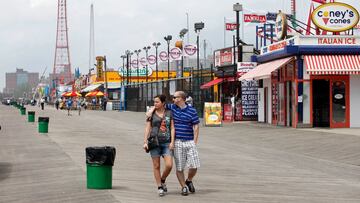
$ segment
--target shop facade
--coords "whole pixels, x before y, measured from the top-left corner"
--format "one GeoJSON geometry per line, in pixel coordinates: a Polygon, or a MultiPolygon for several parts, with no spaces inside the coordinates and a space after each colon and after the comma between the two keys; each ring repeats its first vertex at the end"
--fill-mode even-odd
{"type": "Polygon", "coordinates": [[[336,35],[323,35],[321,36],[297,36],[263,47],[259,56],[253,56],[253,61],[258,63],[257,67],[241,77],[240,80],[257,80],[259,85],[258,92],[258,121],[275,125],[297,127],[322,127],[339,128],[360,127],[360,85],[360,36],[336,35]]]}
{"type": "Polygon", "coordinates": [[[213,88],[214,94],[214,102],[220,102],[222,106],[222,119],[225,121],[250,121],[257,120],[257,81],[239,81],[240,76],[244,74],[256,66],[257,63],[251,62],[251,57],[254,53],[254,49],[252,45],[242,45],[242,60],[246,62],[237,62],[238,53],[236,48],[230,47],[225,48],[214,51],[214,59],[215,71],[214,73],[215,79],[211,81],[201,85],[201,89],[213,88]]]}

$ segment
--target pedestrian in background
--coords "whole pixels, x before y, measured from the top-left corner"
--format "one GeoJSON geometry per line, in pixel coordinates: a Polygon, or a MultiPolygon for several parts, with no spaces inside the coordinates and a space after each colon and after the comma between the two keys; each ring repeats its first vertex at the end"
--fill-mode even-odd
{"type": "Polygon", "coordinates": [[[45,100],[43,96],[40,100],[41,109],[44,110],[44,108],[45,100]]]}
{"type": "Polygon", "coordinates": [[[56,99],[55,104],[56,110],[58,110],[59,109],[59,105],[60,103],[59,99],[56,99]]]}
{"type": "Polygon", "coordinates": [[[70,113],[73,103],[72,98],[68,98],[66,102],[68,112],[68,116],[72,115],[70,113]]]}
{"type": "Polygon", "coordinates": [[[78,114],[80,117],[81,111],[81,101],[79,97],[77,100],[77,104],[76,102],[77,106],[78,114]]]}
{"type": "Polygon", "coordinates": [[[106,111],[107,105],[107,98],[105,97],[103,97],[103,103],[102,101],[103,106],[103,110],[106,111]]]}
{"type": "Polygon", "coordinates": [[[150,154],[152,158],[153,166],[153,171],[156,183],[158,187],[158,192],[159,196],[163,196],[167,192],[166,179],[171,171],[173,162],[172,157],[172,151],[174,148],[174,140],[175,136],[174,123],[172,113],[170,110],[166,110],[165,107],[166,95],[158,95],[154,97],[154,103],[155,109],[150,117],[148,117],[146,124],[144,138],[144,143],[143,147],[147,152],[149,149],[147,143],[149,136],[156,137],[159,142],[159,147],[150,150],[150,154]],[[160,170],[160,156],[164,159],[165,163],[165,167],[162,176],[160,170]]]}

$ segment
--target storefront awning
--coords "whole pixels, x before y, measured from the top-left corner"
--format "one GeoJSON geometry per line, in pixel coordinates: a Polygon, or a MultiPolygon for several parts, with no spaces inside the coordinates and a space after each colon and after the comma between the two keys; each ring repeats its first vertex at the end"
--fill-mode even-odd
{"type": "MultiPolygon", "coordinates": [[[[121,83],[119,82],[108,82],[107,86],[108,84],[108,89],[117,89],[121,87],[121,83]]],[[[104,85],[105,87],[105,84],[104,85]]]]}
{"type": "Polygon", "coordinates": [[[211,81],[200,86],[200,89],[207,89],[214,85],[221,83],[223,80],[223,78],[219,78],[215,79],[211,81]]]}
{"type": "Polygon", "coordinates": [[[99,83],[101,84],[96,84],[90,85],[85,88],[80,91],[82,92],[89,92],[94,90],[101,86],[103,84],[99,83]]]}
{"type": "Polygon", "coordinates": [[[360,55],[305,55],[304,58],[304,62],[306,67],[306,71],[311,75],[333,74],[342,75],[356,74],[360,74],[360,55]]]}
{"type": "Polygon", "coordinates": [[[280,59],[273,61],[267,63],[261,64],[257,66],[253,69],[248,72],[239,78],[239,80],[251,80],[255,79],[257,80],[266,78],[270,78],[272,72],[276,70],[282,66],[288,63],[295,58],[293,57],[289,57],[281,59],[280,59]]]}

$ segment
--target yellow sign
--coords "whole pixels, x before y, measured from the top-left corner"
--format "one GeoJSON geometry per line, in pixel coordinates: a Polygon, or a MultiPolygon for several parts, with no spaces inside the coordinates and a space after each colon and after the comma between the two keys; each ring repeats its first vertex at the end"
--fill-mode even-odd
{"type": "Polygon", "coordinates": [[[221,126],[222,124],[222,119],[221,115],[222,111],[221,103],[217,103],[205,102],[204,107],[204,114],[205,126],[221,126]]]}
{"type": "Polygon", "coordinates": [[[356,26],[359,21],[359,14],[357,10],[353,7],[347,4],[338,2],[332,2],[334,3],[329,3],[321,5],[315,9],[311,15],[312,20],[315,25],[323,30],[334,32],[340,32],[348,30],[356,26]]]}
{"type": "Polygon", "coordinates": [[[102,81],[104,80],[103,71],[103,57],[99,56],[96,57],[97,63],[96,67],[97,71],[97,81],[102,81]]]}

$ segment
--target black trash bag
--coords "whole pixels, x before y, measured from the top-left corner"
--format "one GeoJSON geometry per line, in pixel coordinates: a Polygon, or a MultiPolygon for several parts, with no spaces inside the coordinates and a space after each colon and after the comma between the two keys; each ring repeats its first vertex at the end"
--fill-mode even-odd
{"type": "Polygon", "coordinates": [[[102,147],[87,147],[86,150],[86,163],[89,164],[93,164],[109,166],[113,166],[114,164],[115,157],[116,153],[116,149],[113,147],[109,146],[106,146],[102,147]]]}
{"type": "Polygon", "coordinates": [[[49,123],[49,117],[38,117],[38,122],[44,122],[49,123]]]}

